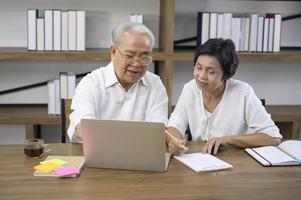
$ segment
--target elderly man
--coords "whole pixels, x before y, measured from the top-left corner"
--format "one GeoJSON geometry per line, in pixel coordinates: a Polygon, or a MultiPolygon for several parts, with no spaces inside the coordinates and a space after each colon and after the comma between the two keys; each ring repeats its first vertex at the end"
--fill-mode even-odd
{"type": "Polygon", "coordinates": [[[168,100],[166,90],[158,76],[147,71],[148,67],[152,62],[151,54],[154,44],[154,37],[151,31],[145,25],[137,23],[122,23],[112,31],[112,40],[113,44],[110,51],[111,55],[111,61],[108,65],[95,70],[90,73],[80,81],[77,87],[73,98],[71,107],[73,111],[70,116],[70,125],[68,129],[68,135],[71,142],[80,142],[82,138],[80,124],[81,119],[105,119],[128,120],[160,122],[167,124],[168,100]]]}

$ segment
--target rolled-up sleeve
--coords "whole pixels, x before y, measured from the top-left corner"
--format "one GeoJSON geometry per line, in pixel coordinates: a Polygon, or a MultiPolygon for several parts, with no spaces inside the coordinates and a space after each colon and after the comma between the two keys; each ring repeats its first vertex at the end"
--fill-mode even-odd
{"type": "Polygon", "coordinates": [[[246,98],[245,114],[245,118],[248,125],[248,132],[251,133],[258,132],[266,134],[272,137],[278,138],[282,138],[282,136],[279,131],[278,127],[275,124],[271,118],[271,115],[267,112],[265,108],[262,104],[260,100],[255,94],[252,88],[249,88],[250,90],[248,94],[245,98],[246,98]]]}
{"type": "Polygon", "coordinates": [[[185,107],[185,102],[190,101],[191,95],[188,95],[188,91],[187,93],[188,88],[187,85],[185,85],[179,98],[175,108],[173,112],[172,112],[168,122],[168,127],[173,127],[177,129],[182,133],[183,137],[184,137],[186,130],[188,126],[188,116],[185,107]]]}
{"type": "Polygon", "coordinates": [[[70,140],[72,142],[82,142],[76,137],[75,136],[75,128],[78,123],[80,123],[81,119],[85,118],[86,119],[94,119],[96,118],[95,107],[95,101],[92,94],[93,94],[93,90],[97,90],[95,84],[92,84],[91,78],[88,74],[88,76],[84,77],[80,83],[78,85],[76,89],[75,94],[72,100],[71,108],[73,111],[70,115],[69,117],[70,121],[70,125],[67,132],[70,140]]]}
{"type": "Polygon", "coordinates": [[[166,90],[160,79],[158,79],[157,85],[155,89],[154,88],[154,92],[156,95],[154,99],[154,101],[150,107],[149,111],[147,112],[146,121],[159,122],[163,122],[167,127],[168,119],[168,98],[166,90]]]}

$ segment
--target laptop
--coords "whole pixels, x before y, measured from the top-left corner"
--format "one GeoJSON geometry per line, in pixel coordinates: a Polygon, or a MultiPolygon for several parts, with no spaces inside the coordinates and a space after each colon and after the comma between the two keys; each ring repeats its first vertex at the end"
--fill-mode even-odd
{"type": "Polygon", "coordinates": [[[164,131],[165,127],[164,123],[153,122],[130,121],[89,119],[82,119],[81,126],[83,141],[83,149],[85,160],[86,167],[104,168],[151,171],[166,171],[167,169],[170,158],[170,153],[166,153],[166,148],[164,131]]]}

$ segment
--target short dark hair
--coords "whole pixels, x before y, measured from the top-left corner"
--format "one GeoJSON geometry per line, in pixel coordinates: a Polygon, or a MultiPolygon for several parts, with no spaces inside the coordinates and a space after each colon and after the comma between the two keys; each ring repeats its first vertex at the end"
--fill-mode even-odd
{"type": "Polygon", "coordinates": [[[203,44],[198,47],[194,55],[194,67],[197,61],[197,60],[200,55],[208,55],[216,57],[222,68],[223,72],[223,79],[226,80],[232,77],[235,73],[237,68],[238,68],[239,62],[235,49],[235,46],[231,39],[226,39],[218,38],[216,39],[210,39],[208,40],[203,44]]]}

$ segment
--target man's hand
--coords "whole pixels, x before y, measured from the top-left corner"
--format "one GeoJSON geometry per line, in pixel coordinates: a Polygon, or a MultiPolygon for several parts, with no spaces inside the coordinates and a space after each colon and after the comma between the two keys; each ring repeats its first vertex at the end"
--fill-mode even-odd
{"type": "Polygon", "coordinates": [[[75,130],[75,136],[80,139],[82,140],[82,136],[81,127],[80,123],[76,125],[75,130]]]}

